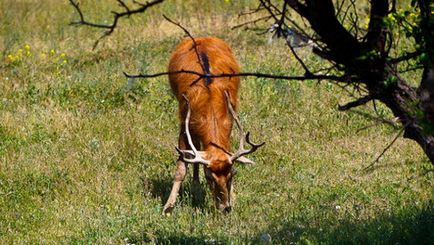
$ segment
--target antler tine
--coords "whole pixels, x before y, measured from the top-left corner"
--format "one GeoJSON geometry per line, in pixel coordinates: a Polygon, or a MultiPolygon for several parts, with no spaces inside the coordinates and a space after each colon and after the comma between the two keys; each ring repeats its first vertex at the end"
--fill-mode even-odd
{"type": "Polygon", "coordinates": [[[226,100],[227,100],[227,105],[229,110],[232,115],[232,116],[236,123],[238,128],[239,128],[240,139],[240,143],[239,147],[242,148],[244,148],[244,140],[243,140],[245,136],[244,133],[244,131],[242,127],[238,117],[235,111],[232,106],[230,99],[230,97],[229,93],[225,90],[224,92],[226,100]]]}
{"type": "Polygon", "coordinates": [[[180,150],[177,146],[176,149],[184,162],[193,163],[199,163],[207,165],[209,164],[209,161],[203,158],[197,150],[193,143],[189,129],[189,124],[191,113],[191,109],[189,101],[185,94],[182,95],[186,101],[188,109],[187,114],[185,120],[185,131],[187,138],[188,143],[193,152],[194,158],[192,159],[187,158],[186,155],[192,153],[188,150],[180,150]]]}
{"type": "Polygon", "coordinates": [[[247,132],[246,137],[246,142],[253,148],[246,154],[252,153],[257,150],[257,149],[265,144],[265,142],[259,143],[260,144],[256,144],[250,141],[250,132],[247,132]]]}
{"type": "Polygon", "coordinates": [[[239,148],[230,158],[231,162],[233,162],[237,159],[248,154],[255,152],[257,149],[265,144],[265,142],[263,142],[259,144],[255,144],[250,141],[250,132],[247,132],[247,134],[245,134],[235,110],[234,110],[230,101],[230,96],[229,94],[226,90],[224,93],[227,101],[227,105],[230,112],[235,121],[240,132],[240,137],[239,148]],[[252,148],[248,150],[244,149],[244,145],[246,141],[251,147],[252,148]]]}

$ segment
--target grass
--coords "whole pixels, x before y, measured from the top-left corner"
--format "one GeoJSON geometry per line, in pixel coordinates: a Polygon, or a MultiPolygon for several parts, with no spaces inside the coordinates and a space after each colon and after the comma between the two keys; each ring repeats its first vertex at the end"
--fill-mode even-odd
{"type": "MultiPolygon", "coordinates": [[[[336,112],[337,105],[350,99],[338,88],[326,83],[285,81],[244,78],[240,96],[241,120],[256,139],[263,139],[268,143],[252,156],[258,163],[253,166],[237,166],[238,173],[235,178],[236,206],[230,215],[221,215],[214,208],[208,194],[201,205],[193,205],[189,177],[185,183],[172,217],[161,216],[161,210],[170,190],[176,155],[174,147],[177,141],[177,104],[164,77],[147,80],[138,80],[130,87],[121,71],[151,73],[165,70],[171,50],[183,37],[182,31],[164,21],[161,16],[163,12],[180,21],[196,36],[213,35],[223,38],[230,43],[244,70],[293,75],[301,74],[302,70],[281,42],[267,44],[267,37],[240,30],[230,30],[230,26],[240,22],[236,13],[256,5],[255,1],[193,1],[189,4],[179,1],[165,3],[141,16],[122,21],[120,27],[94,51],[91,46],[100,34],[97,30],[67,26],[69,21],[78,18],[66,1],[0,1],[0,70],[0,244],[57,243],[83,244],[94,243],[226,244],[257,243],[271,239],[272,243],[330,244],[343,243],[365,244],[369,243],[428,244],[434,241],[433,179],[432,166],[417,145],[401,137],[370,171],[363,171],[396,135],[397,131],[385,125],[378,125],[362,131],[357,130],[373,122],[357,114],[336,112]],[[208,11],[195,11],[203,7],[208,11]]],[[[109,17],[109,10],[115,6],[115,1],[104,3],[86,1],[83,5],[86,15],[101,22],[109,17]]],[[[307,51],[302,50],[301,55],[313,66],[321,63],[307,51]]],[[[385,116],[391,113],[384,109],[385,116]]]]}

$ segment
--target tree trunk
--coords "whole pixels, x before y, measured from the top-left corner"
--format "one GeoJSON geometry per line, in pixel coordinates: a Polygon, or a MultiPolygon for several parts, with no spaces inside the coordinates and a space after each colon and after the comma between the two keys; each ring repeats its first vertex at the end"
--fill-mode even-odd
{"type": "Polygon", "coordinates": [[[391,109],[394,115],[399,118],[404,128],[404,138],[408,138],[417,142],[421,147],[433,165],[434,165],[434,140],[433,131],[427,129],[427,123],[432,124],[428,122],[425,117],[420,116],[420,113],[416,113],[422,109],[417,107],[418,97],[415,89],[409,86],[404,81],[399,81],[394,88],[392,93],[385,93],[384,97],[378,99],[391,109]]]}

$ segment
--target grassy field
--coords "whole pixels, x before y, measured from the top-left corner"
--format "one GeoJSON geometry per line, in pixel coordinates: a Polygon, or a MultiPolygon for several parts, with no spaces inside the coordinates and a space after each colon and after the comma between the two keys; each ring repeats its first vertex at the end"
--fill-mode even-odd
{"type": "MultiPolygon", "coordinates": [[[[237,198],[233,212],[225,216],[216,211],[208,194],[203,203],[193,204],[189,176],[186,181],[176,207],[170,217],[161,216],[162,207],[170,191],[175,164],[178,123],[176,101],[170,91],[166,76],[148,80],[138,80],[130,87],[121,71],[149,73],[165,71],[171,50],[183,37],[183,32],[162,18],[162,12],[182,23],[196,36],[213,35],[225,39],[232,47],[244,71],[257,71],[291,75],[301,74],[302,70],[283,43],[266,44],[269,37],[230,27],[243,21],[237,17],[238,12],[256,6],[256,1],[168,1],[141,16],[122,21],[119,29],[92,51],[92,45],[102,32],[94,29],[72,27],[67,24],[78,17],[66,1],[50,0],[1,0],[0,5],[0,145],[0,244],[46,244],[57,243],[80,244],[122,244],[133,243],[186,244],[237,244],[267,242],[285,244],[352,243],[357,244],[378,243],[383,244],[434,243],[434,186],[432,166],[417,145],[411,141],[400,138],[370,171],[363,171],[393,139],[399,131],[387,125],[379,125],[359,131],[373,121],[354,113],[336,112],[337,105],[350,99],[338,88],[324,81],[319,84],[313,81],[302,82],[243,78],[240,99],[240,115],[242,122],[257,141],[264,140],[267,144],[251,157],[258,163],[253,166],[238,166],[234,184],[237,198]]],[[[84,14],[96,21],[110,21],[110,9],[116,8],[116,1],[83,1],[84,14]]],[[[314,66],[321,63],[307,51],[301,50],[301,56],[314,66]]],[[[391,116],[386,109],[380,107],[385,116],[391,116]]]]}

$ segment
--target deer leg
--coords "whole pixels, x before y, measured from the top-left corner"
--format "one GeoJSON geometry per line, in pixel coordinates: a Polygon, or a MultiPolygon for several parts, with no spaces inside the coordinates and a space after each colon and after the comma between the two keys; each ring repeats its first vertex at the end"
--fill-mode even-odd
{"type": "MultiPolygon", "coordinates": [[[[192,201],[194,206],[197,206],[204,202],[204,192],[200,184],[199,175],[199,163],[194,163],[193,166],[193,179],[191,185],[191,189],[193,196],[191,197],[193,197],[192,201]]],[[[197,137],[194,137],[193,143],[197,149],[200,149],[200,143],[197,139],[197,137]]]]}
{"type": "MultiPolygon", "coordinates": [[[[181,185],[184,179],[187,172],[187,163],[186,163],[179,159],[178,158],[175,174],[171,192],[167,201],[163,209],[163,214],[169,214],[173,208],[176,202],[176,198],[177,198],[181,185]]],[[[186,149],[187,146],[186,141],[185,132],[181,126],[181,128],[179,137],[179,141],[178,145],[180,149],[186,149]]]]}
{"type": "Polygon", "coordinates": [[[167,214],[170,213],[174,206],[176,202],[176,199],[180,189],[182,183],[185,177],[187,170],[187,164],[184,162],[178,159],[172,189],[168,199],[163,209],[163,214],[167,214]]]}
{"type": "MultiPolygon", "coordinates": [[[[198,185],[200,184],[199,177],[199,163],[194,163],[193,166],[193,183],[194,185],[198,185]]],[[[196,148],[199,149],[200,147],[200,142],[196,140],[193,140],[193,142],[196,148]]]]}
{"type": "Polygon", "coordinates": [[[193,166],[193,180],[194,184],[198,184],[200,183],[199,180],[199,165],[198,163],[194,163],[193,166]]]}

